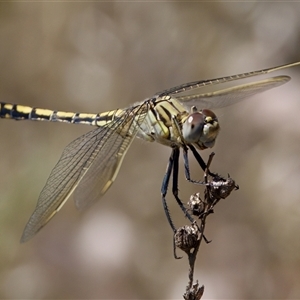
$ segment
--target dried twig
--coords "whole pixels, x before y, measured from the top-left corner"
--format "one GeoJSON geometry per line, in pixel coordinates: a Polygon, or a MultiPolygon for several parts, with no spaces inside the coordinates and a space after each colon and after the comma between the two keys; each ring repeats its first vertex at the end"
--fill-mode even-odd
{"type": "Polygon", "coordinates": [[[204,291],[204,286],[199,286],[198,280],[194,284],[194,271],[195,263],[200,246],[203,239],[208,243],[208,242],[204,235],[206,220],[207,216],[213,212],[214,207],[220,200],[228,197],[232,191],[238,189],[238,187],[233,179],[228,175],[227,180],[217,174],[213,174],[209,170],[214,154],[213,152],[209,157],[207,164],[207,167],[204,173],[204,185],[205,183],[204,199],[202,200],[199,192],[191,195],[188,205],[191,213],[199,219],[198,223],[195,221],[190,225],[185,225],[177,230],[174,236],[174,245],[187,254],[189,263],[189,281],[183,296],[184,300],[200,300],[204,291]]]}

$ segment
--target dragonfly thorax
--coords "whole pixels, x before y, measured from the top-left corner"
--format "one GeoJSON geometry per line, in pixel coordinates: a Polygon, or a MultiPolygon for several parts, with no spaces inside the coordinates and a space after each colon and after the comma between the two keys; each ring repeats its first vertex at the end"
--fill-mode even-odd
{"type": "Polygon", "coordinates": [[[204,149],[213,147],[217,136],[219,132],[220,128],[218,120],[215,114],[211,111],[207,109],[204,109],[198,112],[194,106],[191,112],[183,123],[182,128],[182,136],[186,144],[194,144],[200,149],[204,149]]]}

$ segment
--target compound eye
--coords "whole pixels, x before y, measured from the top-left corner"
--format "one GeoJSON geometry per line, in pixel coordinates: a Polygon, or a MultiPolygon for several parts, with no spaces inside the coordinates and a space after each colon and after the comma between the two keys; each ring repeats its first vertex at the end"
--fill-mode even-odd
{"type": "Polygon", "coordinates": [[[187,143],[195,143],[199,141],[201,137],[203,132],[203,128],[206,122],[205,121],[203,114],[199,113],[200,112],[191,113],[183,125],[182,131],[183,137],[187,143]]]}

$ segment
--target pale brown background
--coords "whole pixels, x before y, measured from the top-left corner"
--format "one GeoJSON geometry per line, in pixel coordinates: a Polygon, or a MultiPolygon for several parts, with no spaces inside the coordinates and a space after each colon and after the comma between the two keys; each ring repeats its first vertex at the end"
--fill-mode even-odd
{"type": "MultiPolygon", "coordinates": [[[[234,74],[300,60],[300,3],[232,3],[228,2],[208,3],[142,2],[74,3],[62,2],[34,3],[0,3],[0,101],[4,101],[60,110],[99,112],[130,105],[166,88],[185,82],[234,74]]],[[[87,211],[80,213],[76,210],[71,199],[58,215],[33,239],[25,244],[18,244],[23,228],[34,208],[40,191],[63,149],[68,143],[91,128],[64,124],[0,120],[0,298],[111,298],[134,299],[181,298],[187,282],[187,260],[175,261],[172,255],[172,233],[165,218],[160,199],[160,186],[170,150],[159,145],[136,141],[129,152],[115,184],[100,202],[87,211]]],[[[240,190],[218,205],[215,214],[209,217],[206,236],[214,242],[202,246],[197,262],[196,277],[206,287],[205,298],[215,299],[234,298],[292,299],[300,297],[300,115],[300,67],[280,72],[292,76],[293,80],[284,86],[234,106],[217,111],[222,128],[216,147],[213,169],[225,175],[229,172],[240,185],[240,190]]],[[[186,183],[181,175],[180,191],[183,200],[201,188],[186,183]]],[[[179,226],[184,224],[173,198],[169,197],[174,218],[179,226]]],[[[193,168],[193,178],[202,178],[198,168],[193,168]]],[[[209,150],[202,154],[207,159],[209,150]]]]}

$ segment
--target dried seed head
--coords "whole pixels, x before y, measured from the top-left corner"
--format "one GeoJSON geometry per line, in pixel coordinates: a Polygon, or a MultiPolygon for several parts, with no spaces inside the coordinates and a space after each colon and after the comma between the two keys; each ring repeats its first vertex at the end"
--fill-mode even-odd
{"type": "Polygon", "coordinates": [[[236,185],[234,180],[228,175],[228,177],[229,178],[225,179],[219,176],[215,176],[211,182],[209,183],[211,196],[216,199],[223,199],[227,198],[234,189],[238,189],[238,186],[236,185]]]}
{"type": "Polygon", "coordinates": [[[187,252],[196,247],[199,240],[198,238],[199,236],[199,232],[198,227],[194,224],[190,224],[192,225],[186,225],[182,227],[179,228],[176,232],[174,236],[175,246],[184,251],[187,252]]]}
{"type": "Polygon", "coordinates": [[[195,283],[193,283],[192,287],[187,287],[187,289],[183,297],[186,300],[200,300],[202,298],[204,291],[204,286],[199,286],[199,284],[197,280],[195,283]]]}
{"type": "Polygon", "coordinates": [[[204,213],[205,209],[205,205],[206,203],[201,199],[200,194],[199,192],[196,193],[191,195],[189,200],[187,203],[187,204],[191,211],[192,215],[199,216],[204,213]]]}

